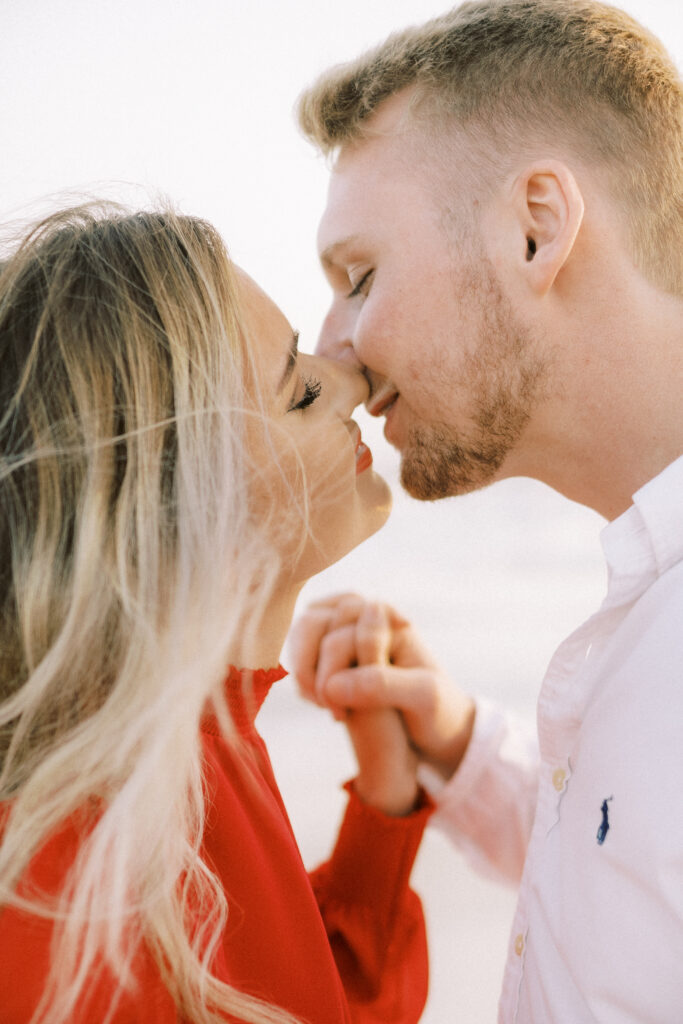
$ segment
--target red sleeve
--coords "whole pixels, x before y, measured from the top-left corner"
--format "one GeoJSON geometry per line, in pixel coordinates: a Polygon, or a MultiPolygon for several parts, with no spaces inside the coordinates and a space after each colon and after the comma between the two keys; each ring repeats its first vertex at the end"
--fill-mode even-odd
{"type": "Polygon", "coordinates": [[[428,959],[425,926],[420,900],[409,886],[410,874],[423,832],[433,807],[426,794],[422,793],[417,809],[406,817],[390,817],[362,803],[350,782],[346,787],[350,797],[334,851],[330,859],[311,874],[311,880],[345,990],[353,1024],[415,1024],[423,1012],[428,986],[428,959]]]}

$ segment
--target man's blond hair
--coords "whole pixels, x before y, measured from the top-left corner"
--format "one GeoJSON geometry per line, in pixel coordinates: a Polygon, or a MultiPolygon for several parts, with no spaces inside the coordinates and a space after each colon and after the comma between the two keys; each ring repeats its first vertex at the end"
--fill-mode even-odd
{"type": "Polygon", "coordinates": [[[590,0],[474,0],[418,27],[398,32],[358,59],[330,70],[301,96],[297,111],[302,132],[327,155],[365,135],[368,120],[385,98],[413,86],[419,105],[441,129],[449,121],[481,141],[486,140],[500,157],[524,144],[559,144],[575,153],[586,164],[603,168],[612,200],[623,211],[635,263],[655,284],[678,295],[683,289],[683,88],[679,73],[660,41],[621,10],[590,0]]]}

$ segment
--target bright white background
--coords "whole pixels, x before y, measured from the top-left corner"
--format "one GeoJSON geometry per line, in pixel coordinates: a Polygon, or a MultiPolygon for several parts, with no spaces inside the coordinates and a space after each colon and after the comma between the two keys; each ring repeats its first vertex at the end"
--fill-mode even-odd
{"type": "MultiPolygon", "coordinates": [[[[40,197],[67,189],[140,201],[162,192],[184,211],[208,217],[224,235],[233,256],[267,289],[302,333],[302,348],[311,350],[326,304],[326,289],[315,258],[315,229],[325,199],[326,166],[297,134],[290,112],[299,90],[329,64],[349,58],[395,29],[443,12],[449,0],[241,0],[0,0],[0,218],[48,206],[40,197]]],[[[598,535],[603,520],[530,481],[511,481],[467,498],[425,506],[397,494],[394,514],[386,530],[305,589],[304,600],[332,589],[357,588],[390,599],[413,617],[462,685],[501,699],[529,717],[547,660],[560,639],[592,609],[604,589],[598,535]]],[[[418,860],[415,880],[424,898],[432,948],[432,989],[424,1021],[429,1024],[493,1022],[514,896],[476,878],[440,835],[429,832],[418,860]]],[[[297,700],[292,683],[285,681],[274,692],[262,714],[262,724],[306,860],[311,864],[326,854],[342,804],[337,784],[353,770],[342,728],[297,700]]],[[[623,6],[661,36],[681,66],[683,59],[683,15],[680,0],[623,0],[623,6]]],[[[375,426],[361,417],[364,436],[370,439],[378,466],[395,482],[395,459],[375,426]]]]}

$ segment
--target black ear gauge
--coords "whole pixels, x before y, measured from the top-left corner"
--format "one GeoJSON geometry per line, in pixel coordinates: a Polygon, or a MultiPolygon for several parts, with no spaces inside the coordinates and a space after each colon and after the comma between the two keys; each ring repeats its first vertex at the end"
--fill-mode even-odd
{"type": "Polygon", "coordinates": [[[529,237],[527,240],[527,248],[526,257],[527,261],[532,261],[536,251],[536,244],[533,238],[529,237]]]}

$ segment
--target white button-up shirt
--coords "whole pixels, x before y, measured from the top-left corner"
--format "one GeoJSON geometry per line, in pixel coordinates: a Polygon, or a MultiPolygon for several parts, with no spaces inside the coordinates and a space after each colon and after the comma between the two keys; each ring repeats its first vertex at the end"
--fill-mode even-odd
{"type": "Polygon", "coordinates": [[[435,795],[440,808],[434,819],[480,867],[521,885],[499,1007],[499,1023],[550,1024],[681,1024],[683,1020],[683,457],[638,492],[630,509],[603,530],[602,541],[609,572],[608,594],[600,610],[562,644],[551,661],[538,701],[538,740],[524,735],[519,726],[490,705],[479,705],[472,744],[456,776],[435,795]]]}

